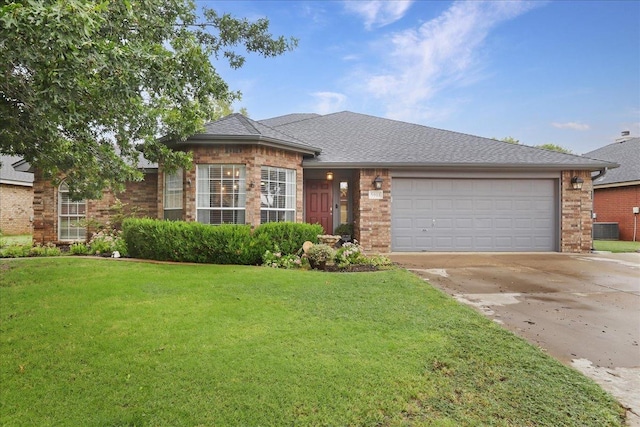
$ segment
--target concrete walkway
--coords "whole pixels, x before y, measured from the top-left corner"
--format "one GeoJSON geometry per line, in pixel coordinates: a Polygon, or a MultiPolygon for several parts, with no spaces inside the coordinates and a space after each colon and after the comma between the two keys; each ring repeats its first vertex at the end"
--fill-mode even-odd
{"type": "Polygon", "coordinates": [[[391,259],[462,302],[472,306],[513,332],[523,337],[566,364],[574,367],[593,379],[618,399],[628,410],[629,425],[640,426],[640,253],[616,254],[502,253],[469,254],[453,253],[398,253],[389,255],[391,259]]]}

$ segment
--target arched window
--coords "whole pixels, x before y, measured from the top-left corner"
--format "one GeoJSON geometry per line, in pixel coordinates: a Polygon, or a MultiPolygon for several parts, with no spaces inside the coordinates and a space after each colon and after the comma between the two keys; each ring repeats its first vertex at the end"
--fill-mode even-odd
{"type": "Polygon", "coordinates": [[[73,241],[86,239],[86,228],[84,222],[86,218],[86,200],[73,201],[70,196],[68,186],[64,181],[59,185],[58,196],[58,237],[60,241],[73,241]]]}

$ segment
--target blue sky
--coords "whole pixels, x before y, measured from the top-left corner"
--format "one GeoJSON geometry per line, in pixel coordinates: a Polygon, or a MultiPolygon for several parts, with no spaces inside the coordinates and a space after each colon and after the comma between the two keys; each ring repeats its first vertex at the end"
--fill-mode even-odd
{"type": "Polygon", "coordinates": [[[611,143],[624,129],[640,137],[640,1],[566,1],[544,2],[490,1],[486,2],[408,1],[218,1],[198,0],[196,4],[250,19],[268,17],[273,35],[295,36],[300,41],[297,49],[280,57],[265,59],[251,54],[242,70],[231,70],[222,63],[213,63],[231,88],[242,92],[244,98],[235,107],[246,107],[251,118],[262,119],[295,112],[329,113],[346,110],[416,123],[480,136],[501,138],[511,136],[528,145],[555,143],[581,154],[611,143]]]}

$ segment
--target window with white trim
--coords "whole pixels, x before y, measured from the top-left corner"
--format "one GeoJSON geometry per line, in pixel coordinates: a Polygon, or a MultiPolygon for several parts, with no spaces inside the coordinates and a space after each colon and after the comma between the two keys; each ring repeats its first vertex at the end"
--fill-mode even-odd
{"type": "Polygon", "coordinates": [[[86,218],[86,200],[81,200],[75,201],[71,199],[68,186],[64,181],[59,185],[58,194],[58,237],[60,241],[74,241],[86,239],[86,227],[83,225],[86,218]]]}
{"type": "Polygon", "coordinates": [[[197,221],[206,224],[221,224],[228,223],[245,224],[246,184],[246,170],[245,165],[198,164],[196,170],[197,192],[196,201],[197,221]]]}
{"type": "Polygon", "coordinates": [[[261,223],[287,221],[295,221],[296,213],[296,170],[271,167],[261,167],[261,223]]]}
{"type": "Polygon", "coordinates": [[[182,209],[183,187],[183,171],[181,168],[171,173],[164,173],[164,210],[177,209],[182,209]]]}

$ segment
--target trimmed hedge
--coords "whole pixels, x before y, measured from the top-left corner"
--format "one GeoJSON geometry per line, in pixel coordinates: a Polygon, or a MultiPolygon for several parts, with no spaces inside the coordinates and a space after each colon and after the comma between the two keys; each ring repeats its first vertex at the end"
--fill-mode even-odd
{"type": "Polygon", "coordinates": [[[314,243],[318,241],[317,236],[324,234],[322,226],[318,224],[297,223],[289,222],[273,222],[263,224],[257,227],[254,233],[254,237],[262,248],[262,255],[266,250],[275,251],[280,251],[283,255],[296,254],[301,248],[305,241],[310,241],[314,243]]]}
{"type": "Polygon", "coordinates": [[[233,225],[229,224],[213,226],[192,222],[128,218],[123,223],[123,234],[130,256],[136,258],[168,261],[225,264],[256,265],[262,263],[262,257],[266,250],[275,250],[277,245],[282,254],[297,253],[306,239],[317,243],[317,235],[322,233],[322,226],[299,223],[270,223],[259,226],[253,234],[250,225],[233,225]]]}

